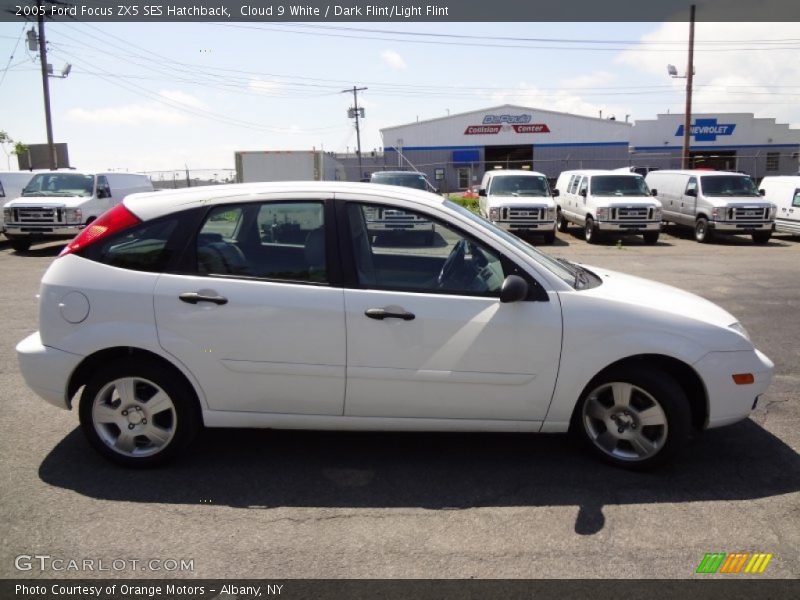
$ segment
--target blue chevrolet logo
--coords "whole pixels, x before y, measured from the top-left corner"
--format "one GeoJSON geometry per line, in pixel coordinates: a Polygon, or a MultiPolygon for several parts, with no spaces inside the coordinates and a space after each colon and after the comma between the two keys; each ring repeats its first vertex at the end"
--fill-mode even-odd
{"type": "MultiPolygon", "coordinates": [[[[717,136],[728,136],[732,134],[737,124],[719,124],[716,118],[701,119],[697,118],[691,128],[691,135],[697,142],[704,141],[716,141],[717,136]]],[[[684,126],[680,125],[677,130],[675,136],[679,137],[684,135],[684,126]]]]}

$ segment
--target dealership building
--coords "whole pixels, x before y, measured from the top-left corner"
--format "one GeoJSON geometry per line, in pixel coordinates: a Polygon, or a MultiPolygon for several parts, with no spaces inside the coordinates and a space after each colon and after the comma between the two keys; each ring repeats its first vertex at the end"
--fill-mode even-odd
{"type": "MultiPolygon", "coordinates": [[[[596,118],[507,104],[490,108],[382,129],[384,168],[416,169],[423,172],[443,190],[457,190],[479,183],[484,171],[496,168],[526,168],[541,172],[554,179],[561,171],[580,168],[611,169],[623,167],[679,168],[683,137],[683,114],[658,115],[655,120],[640,120],[633,124],[609,118],[596,118]]],[[[690,155],[694,166],[743,171],[759,179],[770,174],[797,174],[800,154],[800,131],[766,118],[755,118],[752,113],[693,114],[690,155]]]]}

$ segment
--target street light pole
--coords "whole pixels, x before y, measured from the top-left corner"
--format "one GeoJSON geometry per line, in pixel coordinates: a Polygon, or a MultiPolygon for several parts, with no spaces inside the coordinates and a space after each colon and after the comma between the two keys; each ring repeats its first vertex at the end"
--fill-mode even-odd
{"type": "Polygon", "coordinates": [[[342,93],[349,93],[352,91],[354,99],[354,111],[355,125],[357,136],[357,153],[359,169],[359,176],[358,174],[359,181],[363,176],[362,156],[361,149],[359,115],[359,110],[357,102],[357,95],[358,91],[363,91],[369,88],[363,87],[359,88],[354,85],[352,89],[342,90],[342,93]]]}
{"type": "Polygon", "coordinates": [[[689,41],[687,75],[685,114],[683,143],[682,166],[683,169],[688,169],[690,164],[691,123],[692,101],[692,90],[694,69],[693,64],[694,40],[695,16],[695,5],[691,5],[690,12],[690,22],[689,41]]]}
{"type": "Polygon", "coordinates": [[[49,165],[51,170],[57,169],[57,163],[53,135],[51,114],[48,71],[48,65],[46,51],[46,46],[42,0],[37,0],[38,16],[38,38],[42,77],[43,92],[46,123],[49,165]]]}

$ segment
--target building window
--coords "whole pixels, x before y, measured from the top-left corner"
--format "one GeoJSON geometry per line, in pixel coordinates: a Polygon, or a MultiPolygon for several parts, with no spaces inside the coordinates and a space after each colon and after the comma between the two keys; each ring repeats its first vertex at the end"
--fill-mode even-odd
{"type": "Polygon", "coordinates": [[[461,190],[470,187],[470,168],[458,168],[458,186],[461,190]]]}
{"type": "Polygon", "coordinates": [[[774,172],[779,170],[779,164],[780,152],[768,152],[766,155],[766,171],[770,172],[774,172]]]}

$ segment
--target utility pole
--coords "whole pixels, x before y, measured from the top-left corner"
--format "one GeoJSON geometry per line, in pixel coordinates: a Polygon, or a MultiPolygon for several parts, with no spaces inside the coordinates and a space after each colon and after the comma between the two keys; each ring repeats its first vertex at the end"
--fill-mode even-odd
{"type": "Polygon", "coordinates": [[[694,42],[695,16],[695,5],[693,4],[690,9],[690,26],[689,37],[688,64],[686,74],[687,79],[684,130],[682,168],[686,169],[690,168],[691,119],[692,105],[692,92],[694,69],[693,64],[694,42]]]}
{"type": "Polygon", "coordinates": [[[369,89],[365,87],[358,88],[354,85],[352,89],[342,90],[342,93],[353,93],[354,101],[354,108],[348,111],[350,117],[355,119],[355,125],[357,136],[357,152],[359,171],[359,181],[363,176],[363,171],[361,147],[359,118],[363,115],[363,109],[359,109],[357,102],[357,92],[369,89]]]}
{"type": "Polygon", "coordinates": [[[57,168],[56,152],[53,140],[53,135],[51,114],[47,57],[46,50],[46,46],[42,0],[37,0],[38,16],[38,37],[42,79],[47,136],[49,163],[51,171],[57,168]]]}

